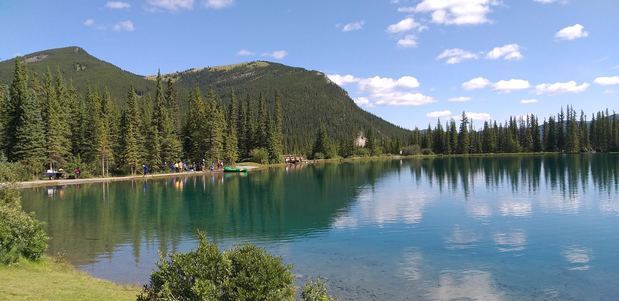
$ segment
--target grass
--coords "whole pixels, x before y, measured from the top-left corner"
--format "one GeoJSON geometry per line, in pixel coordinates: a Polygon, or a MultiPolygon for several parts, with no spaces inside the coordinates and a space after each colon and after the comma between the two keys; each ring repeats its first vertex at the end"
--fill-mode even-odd
{"type": "Polygon", "coordinates": [[[135,300],[140,288],[134,286],[124,286],[95,278],[77,270],[69,264],[62,262],[58,262],[50,258],[46,257],[36,262],[23,260],[16,264],[9,266],[0,266],[0,300],[87,300],[135,300]]]}

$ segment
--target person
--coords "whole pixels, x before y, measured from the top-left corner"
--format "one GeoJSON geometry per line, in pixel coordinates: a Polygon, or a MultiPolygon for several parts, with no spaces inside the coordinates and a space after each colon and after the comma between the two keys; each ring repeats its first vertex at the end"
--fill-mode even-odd
{"type": "Polygon", "coordinates": [[[79,167],[76,167],[74,171],[75,177],[78,178],[80,177],[81,171],[79,167]]]}
{"type": "Polygon", "coordinates": [[[146,176],[148,172],[148,166],[145,164],[143,164],[143,176],[146,176]]]}

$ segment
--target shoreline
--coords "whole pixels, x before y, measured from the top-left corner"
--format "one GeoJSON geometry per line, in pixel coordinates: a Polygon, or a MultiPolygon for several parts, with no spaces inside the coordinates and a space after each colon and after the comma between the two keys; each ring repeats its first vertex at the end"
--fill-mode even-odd
{"type": "MultiPolygon", "coordinates": [[[[208,170],[206,171],[196,171],[173,173],[164,173],[150,174],[145,176],[143,175],[116,176],[104,177],[98,177],[78,179],[71,179],[39,180],[15,182],[15,187],[19,189],[24,189],[40,187],[55,186],[70,186],[74,185],[98,183],[116,182],[138,180],[159,179],[163,178],[186,177],[200,176],[212,174],[224,174],[223,170],[212,171],[208,170]]],[[[247,168],[248,171],[254,171],[263,169],[269,166],[241,165],[236,165],[239,167],[247,168]]]]}
{"type": "MultiPolygon", "coordinates": [[[[212,171],[209,170],[200,172],[163,173],[151,174],[145,176],[141,175],[125,176],[98,177],[79,179],[40,180],[14,182],[17,189],[24,189],[51,186],[68,186],[84,184],[127,181],[136,180],[155,179],[179,177],[188,177],[212,174],[219,174],[224,173],[223,170],[212,171]]],[[[496,153],[474,154],[438,154],[416,155],[387,155],[363,157],[335,158],[331,159],[309,160],[302,164],[344,163],[349,162],[359,162],[385,160],[420,159],[445,158],[486,157],[534,156],[563,155],[571,155],[571,154],[556,152],[541,152],[539,153],[496,153]]],[[[255,165],[254,164],[248,165],[239,164],[238,167],[246,168],[250,171],[255,171],[267,169],[273,167],[284,167],[288,164],[280,163],[275,164],[255,165]]],[[[591,153],[580,153],[580,155],[587,154],[591,153]]]]}

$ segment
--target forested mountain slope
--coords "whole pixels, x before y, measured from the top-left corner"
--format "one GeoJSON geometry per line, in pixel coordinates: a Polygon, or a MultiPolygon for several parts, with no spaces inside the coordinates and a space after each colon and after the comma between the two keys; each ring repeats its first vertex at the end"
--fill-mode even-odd
{"type": "MultiPolygon", "coordinates": [[[[284,136],[288,149],[309,150],[318,128],[322,125],[326,127],[331,137],[337,141],[352,138],[359,132],[371,127],[382,137],[396,137],[403,139],[409,135],[409,131],[392,124],[359,108],[343,89],[330,81],[323,73],[270,62],[260,61],[226,66],[195,69],[164,75],[164,77],[172,79],[176,87],[182,112],[192,109],[188,107],[190,91],[198,87],[204,96],[209,89],[214,89],[221,97],[224,103],[228,102],[231,91],[235,92],[239,100],[243,101],[248,97],[255,100],[263,96],[271,108],[277,90],[282,97],[282,105],[284,113],[284,136]]],[[[92,56],[80,47],[68,47],[41,51],[23,56],[29,71],[38,74],[40,78],[49,69],[55,74],[59,68],[67,81],[71,81],[74,87],[82,94],[90,87],[102,90],[107,89],[118,104],[124,104],[128,89],[133,86],[139,95],[153,95],[155,88],[153,77],[147,77],[134,74],[92,56]]],[[[13,75],[14,59],[0,62],[0,84],[9,85],[13,75]]],[[[153,70],[157,67],[154,61],[153,70]]]]}

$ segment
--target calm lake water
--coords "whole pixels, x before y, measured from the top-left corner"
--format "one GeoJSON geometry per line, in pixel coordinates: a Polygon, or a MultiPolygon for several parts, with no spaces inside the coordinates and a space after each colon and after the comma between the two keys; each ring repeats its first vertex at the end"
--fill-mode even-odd
{"type": "Polygon", "coordinates": [[[619,155],[555,155],[475,158],[418,159],[318,165],[311,165],[296,169],[281,168],[241,175],[215,175],[23,190],[23,206],[45,222],[51,238],[49,252],[62,254],[81,269],[99,277],[123,283],[145,283],[158,258],[158,252],[185,251],[196,247],[196,228],[205,231],[210,239],[225,247],[242,242],[253,242],[280,256],[293,265],[300,282],[319,276],[326,278],[332,292],[342,300],[619,300],[619,155]]]}

